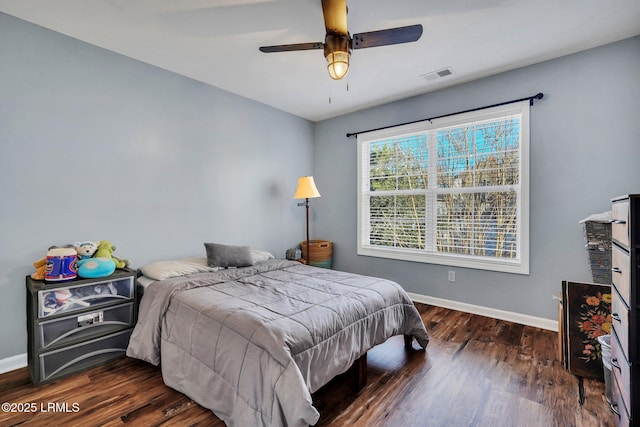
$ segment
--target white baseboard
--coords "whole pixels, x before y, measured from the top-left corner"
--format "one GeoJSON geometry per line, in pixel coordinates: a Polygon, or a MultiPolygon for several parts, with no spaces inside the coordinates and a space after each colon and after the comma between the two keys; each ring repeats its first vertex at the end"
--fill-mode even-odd
{"type": "Polygon", "coordinates": [[[0,374],[2,374],[14,370],[28,366],[27,352],[23,354],[16,355],[4,359],[0,359],[0,374]]]}
{"type": "Polygon", "coordinates": [[[558,330],[558,320],[542,318],[513,312],[506,311],[480,306],[418,294],[412,293],[408,293],[411,299],[416,302],[432,305],[464,312],[485,316],[516,323],[557,332],[558,330]]]}

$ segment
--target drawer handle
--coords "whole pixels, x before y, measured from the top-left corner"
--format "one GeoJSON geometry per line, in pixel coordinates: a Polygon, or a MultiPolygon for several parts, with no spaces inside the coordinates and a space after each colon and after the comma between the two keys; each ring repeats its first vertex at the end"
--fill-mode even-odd
{"type": "Polygon", "coordinates": [[[616,322],[621,322],[621,319],[618,313],[612,313],[611,315],[612,319],[618,321],[616,322]]]}
{"type": "Polygon", "coordinates": [[[621,274],[622,272],[623,271],[619,268],[617,267],[612,267],[611,270],[612,272],[621,274]]]}
{"type": "Polygon", "coordinates": [[[618,359],[616,358],[612,358],[611,361],[611,365],[620,371],[621,371],[621,367],[618,362],[618,359]]]}
{"type": "Polygon", "coordinates": [[[609,220],[610,223],[615,224],[626,224],[626,221],[624,220],[616,219],[613,219],[609,220]]]}
{"type": "Polygon", "coordinates": [[[615,402],[611,402],[610,404],[610,408],[611,412],[615,414],[616,414],[619,418],[621,414],[620,413],[617,409],[618,408],[618,404],[615,402]]]}

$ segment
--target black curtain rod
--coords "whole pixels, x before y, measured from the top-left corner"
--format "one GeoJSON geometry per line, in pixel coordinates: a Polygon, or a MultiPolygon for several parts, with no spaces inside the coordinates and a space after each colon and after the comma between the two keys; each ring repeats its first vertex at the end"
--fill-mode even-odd
{"type": "Polygon", "coordinates": [[[543,98],[543,93],[538,93],[535,95],[523,98],[490,105],[462,111],[442,115],[424,119],[417,120],[409,122],[372,129],[356,132],[346,134],[347,137],[357,136],[358,134],[381,130],[396,127],[420,122],[425,121],[429,121],[437,119],[454,115],[477,111],[494,107],[505,105],[522,101],[529,100],[531,107],[533,104],[534,98],[538,100],[543,98]]]}

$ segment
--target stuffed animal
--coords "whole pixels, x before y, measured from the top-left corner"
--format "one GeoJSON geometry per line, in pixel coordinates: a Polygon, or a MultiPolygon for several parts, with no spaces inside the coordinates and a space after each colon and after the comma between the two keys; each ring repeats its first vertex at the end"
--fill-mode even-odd
{"type": "Polygon", "coordinates": [[[36,271],[30,275],[33,280],[44,280],[45,276],[46,265],[47,259],[48,258],[44,257],[34,262],[33,265],[36,269],[36,271]]]}
{"type": "Polygon", "coordinates": [[[77,254],[72,245],[66,245],[64,246],[54,246],[50,247],[47,253],[47,261],[44,280],[47,282],[59,282],[72,280],[77,277],[76,266],[77,254]]]}
{"type": "Polygon", "coordinates": [[[94,255],[97,250],[100,243],[99,241],[85,241],[83,242],[75,242],[73,245],[77,253],[78,259],[83,259],[90,258],[94,255]]]}
{"type": "Polygon", "coordinates": [[[76,262],[76,252],[73,245],[68,244],[63,246],[50,246],[45,257],[41,258],[32,264],[37,270],[29,276],[34,280],[53,282],[68,281],[76,278],[75,264],[76,262]]]}
{"type": "Polygon", "coordinates": [[[109,276],[116,270],[116,264],[113,259],[105,257],[94,257],[78,260],[77,263],[77,275],[83,278],[97,278],[109,276]]]}
{"type": "Polygon", "coordinates": [[[99,244],[98,248],[93,257],[111,258],[115,263],[117,269],[124,269],[129,265],[130,261],[126,259],[122,259],[115,257],[112,255],[116,248],[110,241],[106,240],[101,240],[99,244]]]}

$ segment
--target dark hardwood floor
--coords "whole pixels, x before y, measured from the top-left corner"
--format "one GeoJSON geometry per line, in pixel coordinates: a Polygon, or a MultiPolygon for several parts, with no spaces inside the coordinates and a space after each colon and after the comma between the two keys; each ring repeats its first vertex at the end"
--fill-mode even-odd
{"type": "MultiPolygon", "coordinates": [[[[314,394],[314,403],[322,415],[316,426],[435,426],[494,426],[614,426],[614,420],[604,396],[604,383],[576,377],[566,372],[557,358],[557,333],[484,317],[416,303],[431,337],[427,351],[405,352],[403,337],[398,336],[371,350],[368,355],[368,384],[358,393],[354,395],[350,373],[339,377],[314,394]]],[[[134,359],[125,358],[38,388],[30,384],[27,367],[0,375],[0,402],[35,403],[35,412],[0,413],[0,426],[93,426],[166,426],[225,426],[211,412],[163,384],[159,368],[134,359]]]]}

